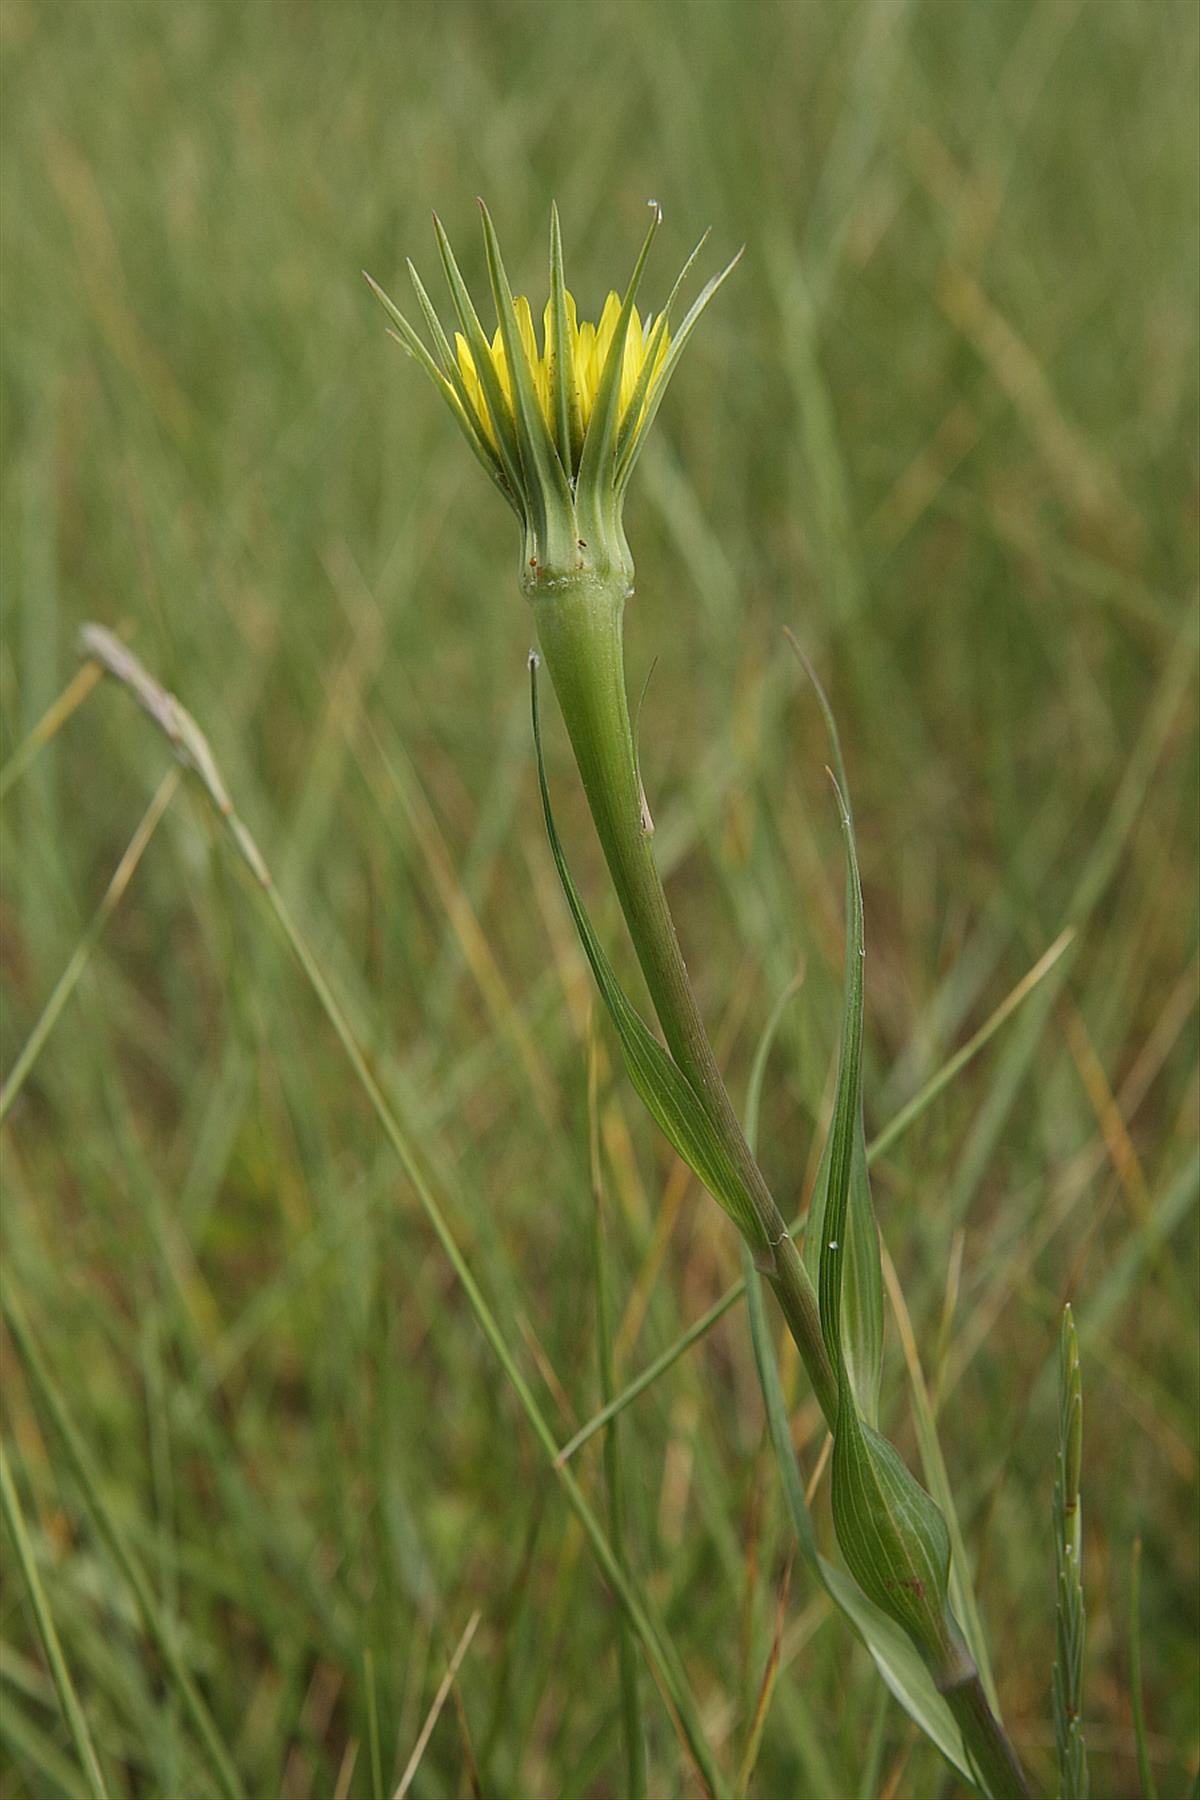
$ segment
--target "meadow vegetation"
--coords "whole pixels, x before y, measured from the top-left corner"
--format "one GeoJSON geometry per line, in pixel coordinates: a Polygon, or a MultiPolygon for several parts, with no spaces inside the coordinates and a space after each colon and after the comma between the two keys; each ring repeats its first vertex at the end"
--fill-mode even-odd
{"type": "MultiPolygon", "coordinates": [[[[4,13],[2,834],[3,1128],[5,1579],[0,1611],[0,1752],[5,1800],[89,1793],[43,1640],[46,1618],[112,1794],[364,1795],[617,1796],[626,1793],[617,1610],[342,1043],[200,791],[116,685],[78,676],[78,628],[100,620],[190,709],[559,1445],[694,1325],[743,1273],[735,1231],[661,1140],[630,1092],[559,889],[538,805],[513,528],[358,274],[399,290],[406,254],[428,268],[433,205],[484,292],[473,196],[489,199],[515,283],[541,305],[548,201],[556,197],[581,311],[625,279],[652,195],[666,212],[645,292],[657,299],[706,225],[718,260],[747,249],[691,345],[642,460],[625,518],[639,573],[625,628],[659,854],[702,1007],[739,1104],[766,1019],[794,979],[764,1086],[759,1152],[780,1203],[803,1210],[831,1115],[845,925],[842,851],[822,715],[782,637],[790,627],[829,687],[852,785],[867,918],[865,1093],[876,1209],[891,1262],[881,1417],[915,1469],[914,1367],[935,1413],[1008,1726],[1040,1792],[1053,1791],[1054,1495],[1060,1308],[1072,1301],[1083,1381],[1084,1732],[1095,1797],[1187,1793],[1200,1752],[1197,1546],[1196,9],[1182,0],[856,0],[855,5],[497,6],[10,4],[4,13]],[[902,1131],[890,1125],[1053,946],[1059,953],[998,1029],[902,1131]],[[1130,1661],[1140,1657],[1146,1727],[1139,1757],[1130,1661]],[[1137,1540],[1141,1645],[1130,1639],[1137,1540]]],[[[744,1305],[735,1304],[620,1412],[621,1508],[610,1510],[604,1433],[592,1433],[569,1462],[677,1658],[715,1760],[749,1795],[914,1800],[964,1791],[900,1711],[799,1560],[764,1418],[744,1305]]],[[[557,821],[598,930],[634,992],[637,978],[549,690],[543,714],[557,821]]],[[[834,1556],[822,1418],[775,1311],[767,1311],[823,1551],[834,1556]]],[[[700,1791],[669,1709],[640,1670],[650,1795],[700,1791]]]]}

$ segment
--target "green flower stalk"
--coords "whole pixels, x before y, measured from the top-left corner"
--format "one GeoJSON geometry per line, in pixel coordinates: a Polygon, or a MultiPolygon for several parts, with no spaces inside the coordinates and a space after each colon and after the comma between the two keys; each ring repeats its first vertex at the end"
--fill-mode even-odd
{"type": "Polygon", "coordinates": [[[737,1223],[776,1293],[829,1423],[836,1418],[836,1383],[821,1331],[815,1287],[746,1141],[721,1076],[693,993],[654,855],[651,817],[641,782],[625,683],[622,629],[624,608],[633,591],[634,568],[623,526],[623,505],[631,476],[678,360],[700,317],[738,259],[708,281],[673,333],[670,322],[681,287],[705,239],[688,260],[659,315],[642,320],[636,308],[642,273],[662,216],[657,204],[624,297],[610,293],[597,325],[581,322],[564,278],[558,212],[551,214],[549,290],[539,348],[529,301],[512,293],[490,215],[482,209],[490,287],[499,324],[488,339],[443,228],[435,218],[438,246],[460,327],[452,344],[414,267],[408,267],[432,348],[373,281],[401,343],[434,379],[475,456],[521,521],[520,584],[532,607],[539,646],[558,698],[603,851],[670,1055],[698,1102],[724,1176],[698,1171],[737,1223]]]}

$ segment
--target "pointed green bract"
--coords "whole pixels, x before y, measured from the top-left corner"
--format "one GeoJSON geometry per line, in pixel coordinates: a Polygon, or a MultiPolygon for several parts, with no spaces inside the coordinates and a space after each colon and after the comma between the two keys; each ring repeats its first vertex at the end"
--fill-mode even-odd
{"type": "Polygon", "coordinates": [[[657,205],[642,245],[624,298],[612,342],[609,347],[583,445],[577,484],[577,499],[582,535],[599,534],[611,528],[605,514],[612,510],[614,487],[612,474],[617,433],[619,389],[630,323],[647,257],[663,216],[657,205]]]}
{"type": "Polygon", "coordinates": [[[369,275],[365,278],[401,331],[400,341],[431,375],[450,406],[455,418],[475,457],[513,510],[521,517],[520,504],[479,429],[454,354],[425,288],[413,263],[409,259],[407,266],[417,299],[443,366],[444,374],[435,367],[425,345],[413,328],[369,275]]]}
{"type": "Polygon", "coordinates": [[[647,352],[638,381],[621,425],[616,446],[618,474],[622,468],[627,448],[632,438],[639,430],[643,406],[652,381],[656,386],[655,372],[658,353],[669,327],[669,322],[676,300],[685,280],[711,233],[710,228],[705,231],[685,262],[657,319],[647,345],[647,352]]]}
{"type": "Polygon", "coordinates": [[[430,298],[411,259],[406,262],[408,273],[428,328],[444,367],[447,379],[453,387],[462,405],[469,410],[469,397],[463,383],[457,360],[430,298]]]}
{"type": "Polygon", "coordinates": [[[461,398],[466,398],[454,354],[436,311],[413,262],[410,257],[406,262],[406,268],[420,307],[447,376],[454,385],[461,398]]]}
{"type": "Polygon", "coordinates": [[[624,498],[633,466],[682,350],[702,312],[734,265],[711,280],[687,314],[675,340],[668,342],[670,311],[708,233],[686,262],[650,333],[631,346],[630,335],[640,283],[662,215],[656,204],[598,374],[592,352],[586,351],[566,286],[558,210],[552,206],[550,229],[550,290],[543,347],[538,351],[532,312],[511,290],[493,221],[480,201],[486,256],[500,337],[495,349],[485,332],[444,229],[434,215],[439,252],[471,365],[460,361],[412,264],[407,265],[434,352],[369,276],[404,348],[420,362],[451,409],[474,454],[517,513],[524,530],[520,580],[528,595],[552,593],[577,580],[618,578],[631,590],[634,569],[621,522],[624,498]],[[622,400],[623,373],[633,353],[637,379],[622,400]]]}
{"type": "MultiPolygon", "coordinates": [[[[454,363],[445,375],[437,366],[419,335],[378,284],[364,271],[364,277],[396,326],[391,334],[426,371],[445,398],[455,419],[473,454],[510,506],[521,516],[519,503],[497,465],[473,420],[454,363]]],[[[429,303],[415,272],[411,271],[418,290],[418,299],[425,307],[429,303]]],[[[442,333],[439,349],[446,342],[442,333]]],[[[445,345],[444,355],[449,356],[449,346],[445,345]]]]}
{"type": "Polygon", "coordinates": [[[491,217],[486,206],[480,201],[490,282],[513,391],[518,447],[525,476],[525,492],[538,520],[541,558],[558,566],[573,553],[574,534],[571,522],[571,497],[568,482],[534,390],[532,375],[522,342],[514,302],[491,217]]]}
{"type": "Polygon", "coordinates": [[[553,334],[551,352],[551,383],[554,429],[559,454],[564,470],[574,469],[582,447],[583,433],[572,355],[570,348],[560,224],[557,205],[551,204],[550,270],[551,327],[553,334]]]}
{"type": "Polygon", "coordinates": [[[671,342],[661,370],[653,381],[646,402],[644,416],[638,421],[618,467],[616,481],[618,496],[623,496],[646,438],[684,348],[707,306],[741,259],[742,253],[740,249],[727,266],[709,281],[689,310],[678,332],[671,342]]]}
{"type": "Polygon", "coordinates": [[[453,301],[482,386],[495,434],[497,449],[506,476],[516,496],[524,496],[520,454],[513,416],[496,370],[491,348],[459,268],[447,235],[435,213],[434,225],[440,254],[453,301]]]}

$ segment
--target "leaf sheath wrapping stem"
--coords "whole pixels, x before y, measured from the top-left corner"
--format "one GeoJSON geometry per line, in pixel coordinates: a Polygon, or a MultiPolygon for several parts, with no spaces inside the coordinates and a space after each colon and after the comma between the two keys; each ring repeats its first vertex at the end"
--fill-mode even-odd
{"type": "MultiPolygon", "coordinates": [[[[531,595],[539,641],[560,704],[600,842],[672,1061],[699,1103],[734,1174],[741,1200],[733,1207],[691,1157],[687,1158],[736,1222],[775,1291],[826,1416],[833,1419],[837,1400],[832,1366],[821,1335],[816,1294],[780,1212],[749,1149],[720,1074],[693,993],[656,862],[627,703],[622,646],[622,619],[628,583],[582,575],[577,581],[555,583],[531,595]]],[[[607,989],[579,916],[577,896],[571,906],[602,991],[607,989]]],[[[639,1039],[640,1054],[652,1054],[639,1039]]]]}

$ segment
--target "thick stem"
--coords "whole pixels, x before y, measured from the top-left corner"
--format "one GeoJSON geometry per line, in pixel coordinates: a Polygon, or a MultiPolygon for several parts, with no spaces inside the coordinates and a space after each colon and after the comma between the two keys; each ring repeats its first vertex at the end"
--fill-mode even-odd
{"type": "Polygon", "coordinates": [[[836,1383],[821,1333],[816,1293],[786,1228],[786,1223],[748,1147],[719,1070],[698,1009],[653,852],[652,831],[638,770],[626,695],[621,628],[625,596],[625,581],[585,576],[531,595],[539,640],[567,726],[594,822],[655,1010],[674,1059],[708,1107],[752,1199],[766,1248],[761,1255],[763,1271],[774,1289],[831,1428],[836,1416],[836,1383]]]}
{"type": "Polygon", "coordinates": [[[944,1696],[957,1723],[988,1795],[994,1800],[1031,1800],[1032,1793],[1023,1770],[1001,1724],[990,1707],[977,1671],[970,1680],[945,1690],[944,1696]]]}

